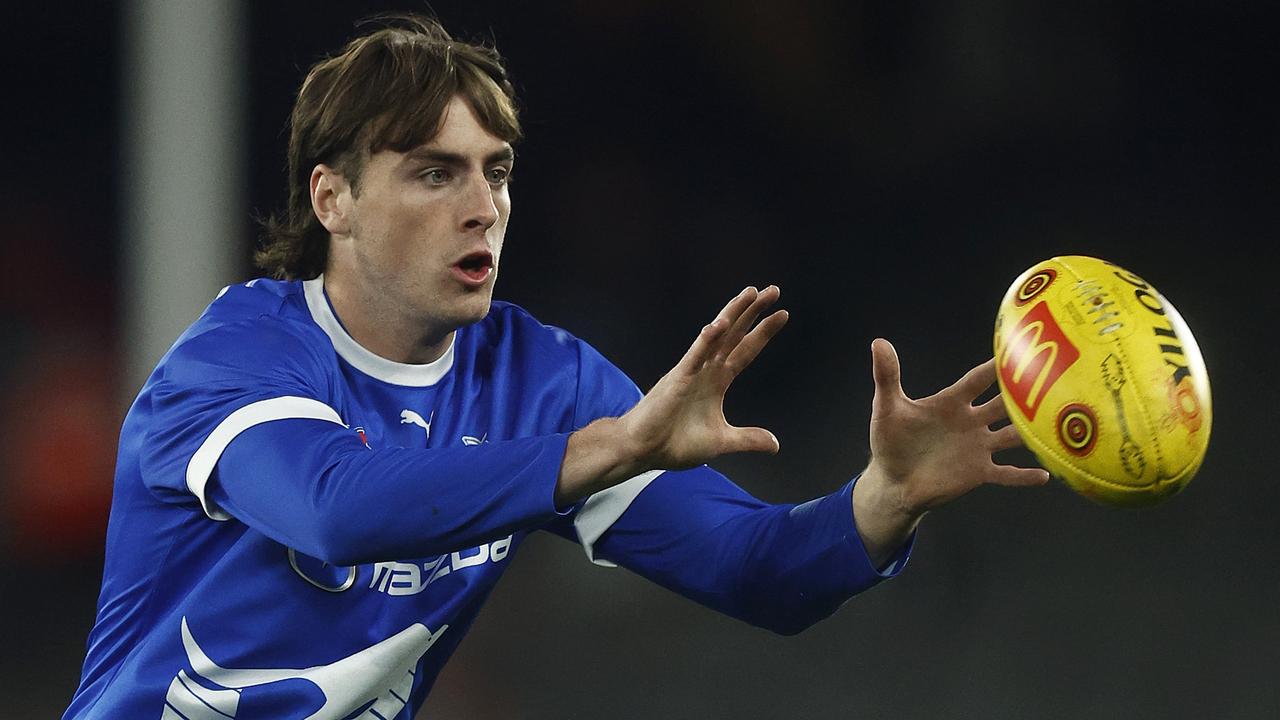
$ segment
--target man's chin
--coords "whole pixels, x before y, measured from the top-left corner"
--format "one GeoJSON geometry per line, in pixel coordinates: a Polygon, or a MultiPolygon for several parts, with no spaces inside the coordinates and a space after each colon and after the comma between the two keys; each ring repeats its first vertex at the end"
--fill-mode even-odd
{"type": "Polygon", "coordinates": [[[492,301],[492,293],[490,287],[483,290],[473,293],[464,298],[456,305],[452,320],[455,327],[461,327],[479,322],[485,318],[489,313],[492,301]]]}

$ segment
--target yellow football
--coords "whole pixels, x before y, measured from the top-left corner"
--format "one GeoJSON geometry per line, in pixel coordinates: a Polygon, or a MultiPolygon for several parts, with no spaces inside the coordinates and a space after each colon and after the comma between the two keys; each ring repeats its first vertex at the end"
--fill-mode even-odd
{"type": "Polygon", "coordinates": [[[1142,507],[1164,501],[1184,487],[1200,467],[1206,453],[1212,418],[1209,381],[1200,352],[1192,333],[1172,304],[1144,279],[1112,263],[1086,256],[1062,256],[1038,263],[1015,279],[1000,304],[993,340],[1000,392],[1012,423],[1046,469],[1079,493],[1103,504],[1142,507]]]}

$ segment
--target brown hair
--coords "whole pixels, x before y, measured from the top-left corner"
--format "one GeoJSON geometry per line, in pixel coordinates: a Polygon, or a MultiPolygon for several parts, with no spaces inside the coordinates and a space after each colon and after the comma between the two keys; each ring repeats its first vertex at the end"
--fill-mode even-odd
{"type": "Polygon", "coordinates": [[[428,141],[439,132],[445,108],[455,94],[465,98],[486,130],[510,143],[521,136],[513,89],[496,48],[454,40],[436,19],[419,15],[395,15],[373,18],[383,26],[350,42],[340,54],[323,59],[312,66],[300,89],[289,121],[288,172],[288,205],[284,216],[274,215],[265,221],[263,245],[255,255],[256,266],[280,279],[312,279],[324,271],[328,259],[329,235],[315,215],[310,200],[310,176],[315,165],[325,163],[344,173],[356,194],[365,157],[382,150],[407,151],[428,141]]]}

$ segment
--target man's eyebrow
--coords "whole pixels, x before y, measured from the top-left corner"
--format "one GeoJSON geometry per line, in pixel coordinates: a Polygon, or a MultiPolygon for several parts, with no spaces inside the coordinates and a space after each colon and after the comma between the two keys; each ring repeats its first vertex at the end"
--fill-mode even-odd
{"type": "MultiPolygon", "coordinates": [[[[462,166],[467,164],[467,158],[461,154],[424,147],[418,147],[406,153],[406,160],[415,161],[435,162],[447,165],[462,166]]],[[[488,165],[500,162],[513,160],[515,155],[513,148],[508,145],[484,157],[484,164],[488,165]]]]}
{"type": "Polygon", "coordinates": [[[514,149],[509,145],[504,145],[503,148],[487,156],[485,164],[492,164],[498,162],[514,160],[515,156],[514,149]]]}

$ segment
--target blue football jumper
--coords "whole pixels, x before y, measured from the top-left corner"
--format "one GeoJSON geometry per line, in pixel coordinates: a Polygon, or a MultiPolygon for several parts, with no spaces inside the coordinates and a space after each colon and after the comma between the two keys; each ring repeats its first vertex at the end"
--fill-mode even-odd
{"type": "Polygon", "coordinates": [[[882,571],[872,567],[853,524],[850,483],[830,495],[799,505],[771,505],[753,498],[714,470],[650,471],[565,509],[554,506],[553,494],[568,435],[599,417],[623,415],[642,396],[634,384],[588,344],[508,303],[494,302],[486,319],[458,330],[445,355],[426,365],[401,365],[374,355],[348,336],[329,304],[321,278],[303,282],[257,280],[225,289],[161,360],[132,406],[122,427],[101,594],[80,684],[64,717],[223,720],[228,718],[411,719],[525,537],[541,528],[578,542],[593,563],[620,565],[721,612],[782,633],[794,633],[827,616],[848,598],[902,569],[909,546],[882,571]]]}

